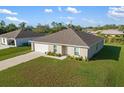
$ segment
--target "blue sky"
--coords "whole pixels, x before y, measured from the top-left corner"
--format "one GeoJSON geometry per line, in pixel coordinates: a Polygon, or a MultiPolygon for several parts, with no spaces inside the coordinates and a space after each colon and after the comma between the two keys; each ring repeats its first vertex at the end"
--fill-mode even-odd
{"type": "Polygon", "coordinates": [[[26,6],[28,7],[20,6],[0,6],[0,20],[3,20],[7,22],[8,23],[15,23],[17,24],[24,21],[25,23],[26,21],[29,25],[33,25],[34,26],[38,24],[38,23],[45,24],[49,24],[53,21],[66,23],[67,24],[72,21],[73,24],[84,26],[94,26],[108,24],[123,24],[124,22],[124,7],[120,7],[112,6],[114,7],[108,6],[88,6],[68,6],[61,7],[56,6],[52,7],[54,6],[49,7],[47,6],[26,6]]]}

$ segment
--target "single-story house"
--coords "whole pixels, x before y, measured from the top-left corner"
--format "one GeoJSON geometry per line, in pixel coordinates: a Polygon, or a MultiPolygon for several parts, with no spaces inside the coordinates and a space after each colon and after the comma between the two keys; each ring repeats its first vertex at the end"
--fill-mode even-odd
{"type": "Polygon", "coordinates": [[[14,46],[15,47],[23,45],[25,43],[31,43],[29,41],[37,37],[40,37],[44,35],[45,34],[41,34],[26,30],[19,29],[19,30],[14,31],[3,34],[0,35],[0,44],[10,46],[14,46]]]}
{"type": "Polygon", "coordinates": [[[100,33],[104,34],[106,36],[115,36],[120,35],[124,35],[124,32],[122,31],[112,29],[110,30],[105,30],[100,33]]]}
{"type": "Polygon", "coordinates": [[[82,57],[85,59],[87,58],[88,59],[90,58],[99,51],[103,48],[104,42],[103,38],[90,34],[89,34],[85,32],[76,31],[69,28],[46,36],[35,38],[31,43],[32,51],[40,52],[43,53],[52,52],[64,55],[76,56],[77,58],[77,56],[82,57]]]}
{"type": "Polygon", "coordinates": [[[98,33],[99,33],[103,30],[98,30],[96,31],[88,31],[86,32],[90,33],[94,35],[98,35],[98,33]]]}

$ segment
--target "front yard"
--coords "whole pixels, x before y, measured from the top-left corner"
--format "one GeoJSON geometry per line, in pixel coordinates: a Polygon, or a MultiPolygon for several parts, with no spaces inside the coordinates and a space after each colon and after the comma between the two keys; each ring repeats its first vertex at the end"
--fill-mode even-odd
{"type": "Polygon", "coordinates": [[[23,54],[27,53],[31,51],[30,47],[24,46],[26,47],[16,47],[4,49],[0,50],[0,61],[6,59],[10,58],[23,54]]]}
{"type": "MultiPolygon", "coordinates": [[[[16,66],[0,72],[0,86],[95,86],[124,86],[124,45],[106,45],[101,52],[94,56],[92,60],[89,62],[80,62],[73,59],[68,59],[68,58],[64,60],[58,60],[45,57],[41,57],[33,60],[16,66]]],[[[0,57],[1,59],[1,54],[0,57]]]]}

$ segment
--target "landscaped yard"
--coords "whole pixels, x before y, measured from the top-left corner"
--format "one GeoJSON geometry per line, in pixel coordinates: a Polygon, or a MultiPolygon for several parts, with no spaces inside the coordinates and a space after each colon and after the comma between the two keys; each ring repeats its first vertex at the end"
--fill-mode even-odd
{"type": "Polygon", "coordinates": [[[0,50],[0,61],[6,59],[10,58],[23,54],[27,53],[31,51],[30,47],[24,46],[26,47],[17,47],[4,49],[0,50]]]}
{"type": "MultiPolygon", "coordinates": [[[[94,57],[90,62],[80,62],[76,61],[73,59],[58,60],[44,57],[41,57],[25,63],[19,65],[0,72],[0,86],[124,86],[124,44],[123,46],[121,45],[106,45],[102,50],[101,52],[100,52],[96,55],[94,57]]],[[[1,59],[1,55],[0,57],[1,59]]]]}

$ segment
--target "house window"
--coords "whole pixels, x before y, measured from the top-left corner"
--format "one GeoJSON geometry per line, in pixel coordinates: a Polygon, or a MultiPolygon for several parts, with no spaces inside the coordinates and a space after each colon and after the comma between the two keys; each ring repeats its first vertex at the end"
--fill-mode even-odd
{"type": "Polygon", "coordinates": [[[3,42],[5,45],[5,38],[3,38],[3,42]]]}
{"type": "Polygon", "coordinates": [[[57,45],[54,45],[53,48],[53,52],[56,53],[57,51],[57,45]]]}
{"type": "Polygon", "coordinates": [[[80,53],[80,49],[76,47],[74,49],[74,55],[80,56],[79,55],[80,53]]]}
{"type": "Polygon", "coordinates": [[[99,44],[97,42],[96,46],[96,50],[98,50],[98,48],[99,44]]]}

